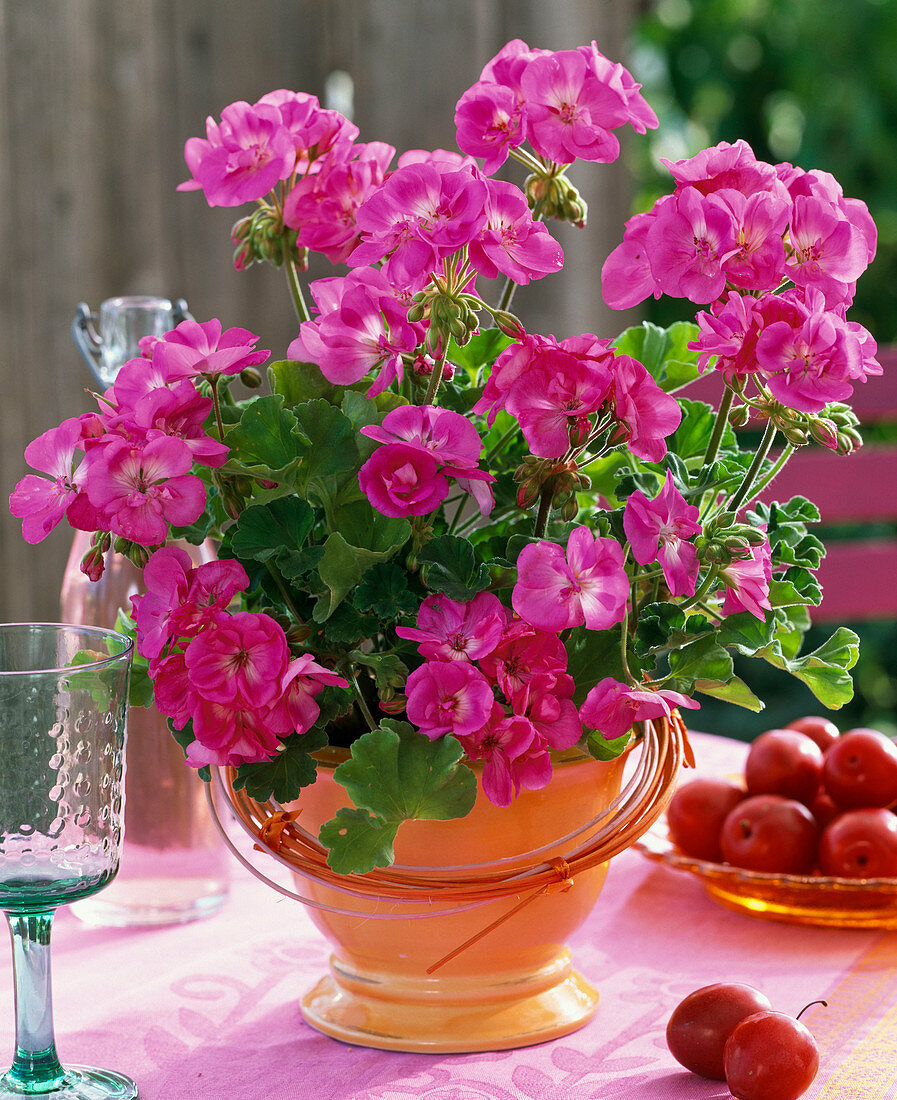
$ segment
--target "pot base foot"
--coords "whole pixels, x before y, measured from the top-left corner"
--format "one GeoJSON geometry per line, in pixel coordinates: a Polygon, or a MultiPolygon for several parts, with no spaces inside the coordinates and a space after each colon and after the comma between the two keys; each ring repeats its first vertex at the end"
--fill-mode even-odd
{"type": "Polygon", "coordinates": [[[526,982],[507,985],[479,985],[472,996],[458,996],[447,990],[430,997],[420,995],[429,983],[376,981],[367,976],[363,982],[353,978],[333,959],[334,973],[323,978],[301,1001],[302,1016],[316,1030],[347,1043],[386,1050],[431,1053],[468,1053],[510,1049],[536,1044],[564,1036],[584,1026],[595,1015],[599,992],[568,964],[554,969],[557,980],[546,987],[545,982],[526,982]]]}

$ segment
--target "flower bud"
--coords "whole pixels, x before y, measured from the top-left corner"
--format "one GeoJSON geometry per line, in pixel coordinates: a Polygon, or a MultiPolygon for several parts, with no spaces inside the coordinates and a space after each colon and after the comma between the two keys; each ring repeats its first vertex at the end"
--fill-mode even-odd
{"type": "Polygon", "coordinates": [[[750,417],[750,407],[743,404],[738,406],[733,405],[728,416],[729,423],[736,428],[744,427],[748,424],[750,417]]]}
{"type": "Polygon", "coordinates": [[[388,699],[381,697],[379,701],[380,709],[389,714],[400,714],[405,711],[407,703],[407,696],[397,694],[392,698],[388,699]]]}
{"type": "Polygon", "coordinates": [[[788,442],[795,446],[803,446],[809,442],[809,433],[805,430],[792,425],[779,424],[780,429],[788,442]]]}
{"type": "Polygon", "coordinates": [[[240,373],[239,377],[242,384],[248,388],[253,389],[259,388],[262,384],[262,377],[259,371],[253,367],[246,367],[240,373]]]}
{"type": "Polygon", "coordinates": [[[507,311],[497,310],[493,315],[496,324],[502,333],[517,341],[522,341],[526,335],[526,331],[521,321],[513,314],[507,311]]]}

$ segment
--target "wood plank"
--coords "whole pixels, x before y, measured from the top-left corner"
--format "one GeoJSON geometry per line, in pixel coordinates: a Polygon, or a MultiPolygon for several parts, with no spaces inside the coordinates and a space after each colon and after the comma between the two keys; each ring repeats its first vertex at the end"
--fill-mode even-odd
{"type": "Polygon", "coordinates": [[[833,524],[872,523],[897,520],[897,446],[868,445],[850,455],[838,456],[822,448],[802,448],[792,455],[781,472],[762,495],[761,499],[786,501],[796,494],[805,496],[818,506],[824,523],[833,524]]]}
{"type": "Polygon", "coordinates": [[[823,587],[823,601],[819,607],[810,609],[813,622],[858,622],[897,618],[897,543],[889,541],[858,540],[850,542],[831,542],[817,575],[823,587]]]}

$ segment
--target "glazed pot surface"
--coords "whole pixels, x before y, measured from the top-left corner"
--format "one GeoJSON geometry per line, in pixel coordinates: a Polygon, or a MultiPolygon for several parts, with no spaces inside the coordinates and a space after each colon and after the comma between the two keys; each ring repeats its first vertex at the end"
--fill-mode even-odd
{"type": "MultiPolygon", "coordinates": [[[[533,887],[453,913],[458,903],[441,900],[436,889],[429,903],[360,899],[314,881],[300,879],[302,892],[321,904],[358,911],[355,917],[309,908],[311,918],[335,946],[330,973],[302,1001],[303,1014],[311,1025],[341,1040],[385,1049],[454,1052],[511,1048],[556,1038],[585,1025],[597,1008],[598,993],[574,971],[566,940],[586,920],[604,884],[606,863],[565,880],[559,873],[557,884],[532,900],[533,887]],[[430,974],[427,970],[503,917],[508,918],[430,974]],[[522,901],[528,901],[519,911],[507,916],[522,901]]],[[[523,791],[510,807],[495,807],[480,792],[469,816],[451,821],[412,821],[400,826],[395,846],[396,864],[433,868],[440,877],[465,874],[444,869],[501,860],[499,867],[474,869],[478,875],[493,869],[501,878],[570,852],[582,839],[563,839],[590,820],[619,793],[626,758],[601,763],[575,751],[557,756],[551,783],[541,791],[523,791]]],[[[344,789],[332,779],[332,768],[319,768],[319,779],[296,803],[303,827],[313,834],[348,801],[344,789]]]]}

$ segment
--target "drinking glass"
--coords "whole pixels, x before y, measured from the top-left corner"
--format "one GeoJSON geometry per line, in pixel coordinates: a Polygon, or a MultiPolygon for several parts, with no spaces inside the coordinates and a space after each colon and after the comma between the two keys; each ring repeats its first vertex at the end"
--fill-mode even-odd
{"type": "Polygon", "coordinates": [[[77,1100],[127,1100],[138,1096],[133,1080],[111,1071],[60,1064],[55,1050],[50,977],[50,934],[55,908],[100,891],[117,873],[123,830],[123,768],[132,642],[113,630],[58,624],[0,624],[0,907],[6,914],[11,933],[15,984],[16,1041],[12,1066],[0,1080],[0,1100],[30,1096],[77,1100]]]}

